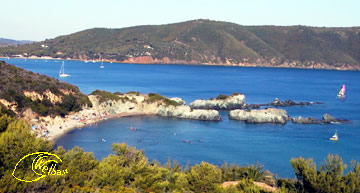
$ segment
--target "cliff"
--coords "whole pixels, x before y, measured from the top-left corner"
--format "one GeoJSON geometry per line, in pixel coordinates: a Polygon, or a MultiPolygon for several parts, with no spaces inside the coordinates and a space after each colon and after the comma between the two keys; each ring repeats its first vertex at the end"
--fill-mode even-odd
{"type": "Polygon", "coordinates": [[[232,23],[207,20],[194,20],[185,22],[165,25],[141,26],[117,29],[94,28],[28,45],[14,47],[0,48],[0,55],[5,56],[22,55],[26,57],[33,56],[50,56],[54,58],[67,58],[84,60],[101,59],[129,63],[205,64],[218,65],[243,66],[286,67],[295,68],[355,70],[360,70],[360,27],[338,28],[310,27],[306,26],[244,26],[232,23]]]}

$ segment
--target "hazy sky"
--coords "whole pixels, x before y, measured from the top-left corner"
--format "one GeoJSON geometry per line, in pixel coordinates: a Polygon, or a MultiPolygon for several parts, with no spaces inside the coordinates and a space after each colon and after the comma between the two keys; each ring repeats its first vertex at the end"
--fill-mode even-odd
{"type": "Polygon", "coordinates": [[[0,0],[0,38],[7,38],[21,40],[42,40],[56,37],[95,27],[118,28],[140,25],[173,23],[197,19],[207,19],[232,22],[242,25],[301,25],[316,26],[339,27],[360,26],[360,0],[177,0],[68,0],[0,0]]]}

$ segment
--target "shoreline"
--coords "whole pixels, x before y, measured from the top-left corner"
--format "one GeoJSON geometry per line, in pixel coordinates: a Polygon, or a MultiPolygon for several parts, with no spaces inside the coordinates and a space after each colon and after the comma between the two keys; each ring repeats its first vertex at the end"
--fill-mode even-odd
{"type": "MultiPolygon", "coordinates": [[[[357,68],[355,67],[346,68],[342,67],[330,67],[322,66],[324,67],[318,66],[288,66],[282,65],[274,66],[263,64],[263,65],[248,63],[247,65],[246,63],[240,64],[229,64],[207,63],[202,63],[190,62],[186,63],[184,62],[180,63],[175,61],[166,63],[160,61],[158,62],[154,62],[144,63],[124,61],[110,60],[104,60],[102,61],[108,63],[139,64],[145,65],[149,64],[178,65],[185,65],[206,66],[218,66],[239,67],[260,68],[273,68],[294,69],[316,70],[324,70],[345,71],[360,71],[360,67],[357,68]]],[[[17,59],[42,60],[59,60],[78,61],[82,61],[86,63],[97,63],[102,62],[101,60],[93,60],[96,61],[90,60],[64,58],[60,58],[34,57],[8,57],[0,56],[0,58],[6,59],[9,58],[13,59],[17,59]]]]}
{"type": "Polygon", "coordinates": [[[109,119],[115,119],[123,117],[137,116],[148,115],[154,115],[149,113],[137,112],[124,112],[115,114],[94,116],[89,119],[88,114],[85,115],[84,113],[96,113],[91,110],[85,110],[72,115],[68,115],[64,118],[56,117],[51,120],[43,121],[40,121],[37,125],[42,125],[39,127],[45,127],[45,136],[41,135],[43,131],[40,131],[40,136],[45,139],[49,141],[55,142],[59,138],[71,131],[89,126],[96,125],[101,122],[105,121],[109,119]],[[53,122],[51,123],[45,123],[47,122],[53,122]],[[80,118],[73,118],[78,117],[80,118]]]}

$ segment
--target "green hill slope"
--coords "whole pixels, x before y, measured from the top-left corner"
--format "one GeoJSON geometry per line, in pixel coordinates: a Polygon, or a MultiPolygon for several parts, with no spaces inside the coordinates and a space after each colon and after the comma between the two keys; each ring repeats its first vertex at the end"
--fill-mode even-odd
{"type": "Polygon", "coordinates": [[[346,28],[321,28],[301,26],[289,26],[285,27],[273,26],[243,26],[232,23],[203,20],[196,20],[181,23],[153,26],[140,26],[118,29],[109,29],[99,28],[91,29],[24,46],[4,48],[0,49],[0,55],[9,56],[26,53],[27,56],[46,56],[75,59],[89,60],[102,58],[113,61],[135,63],[195,63],[250,66],[273,66],[311,68],[356,69],[360,69],[360,27],[346,28]]]}
{"type": "Polygon", "coordinates": [[[26,110],[30,109],[38,115],[42,116],[53,115],[64,115],[72,111],[77,111],[81,110],[83,106],[91,106],[91,103],[86,95],[82,94],[76,86],[61,82],[59,80],[43,75],[25,70],[6,63],[0,60],[0,105],[5,106],[7,110],[8,108],[15,112],[21,117],[26,110]]]}

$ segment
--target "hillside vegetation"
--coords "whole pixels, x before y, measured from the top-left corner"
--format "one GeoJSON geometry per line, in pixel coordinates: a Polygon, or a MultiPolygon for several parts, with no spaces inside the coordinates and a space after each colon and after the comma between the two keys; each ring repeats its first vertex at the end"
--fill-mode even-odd
{"type": "Polygon", "coordinates": [[[12,105],[6,104],[8,109],[14,108],[12,110],[21,114],[24,111],[29,108],[34,112],[41,116],[54,115],[64,115],[72,111],[77,111],[81,110],[83,106],[91,106],[91,103],[86,95],[82,94],[77,87],[50,77],[22,69],[6,63],[0,60],[0,100],[5,101],[12,105]]]}
{"type": "Polygon", "coordinates": [[[243,26],[232,23],[203,20],[196,20],[186,22],[166,25],[142,26],[118,29],[95,28],[28,45],[0,49],[0,55],[7,56],[26,53],[27,56],[47,56],[65,58],[89,60],[102,58],[107,60],[134,63],[201,63],[250,66],[275,66],[311,68],[356,69],[360,69],[360,27],[344,28],[324,28],[301,26],[243,26]]]}

